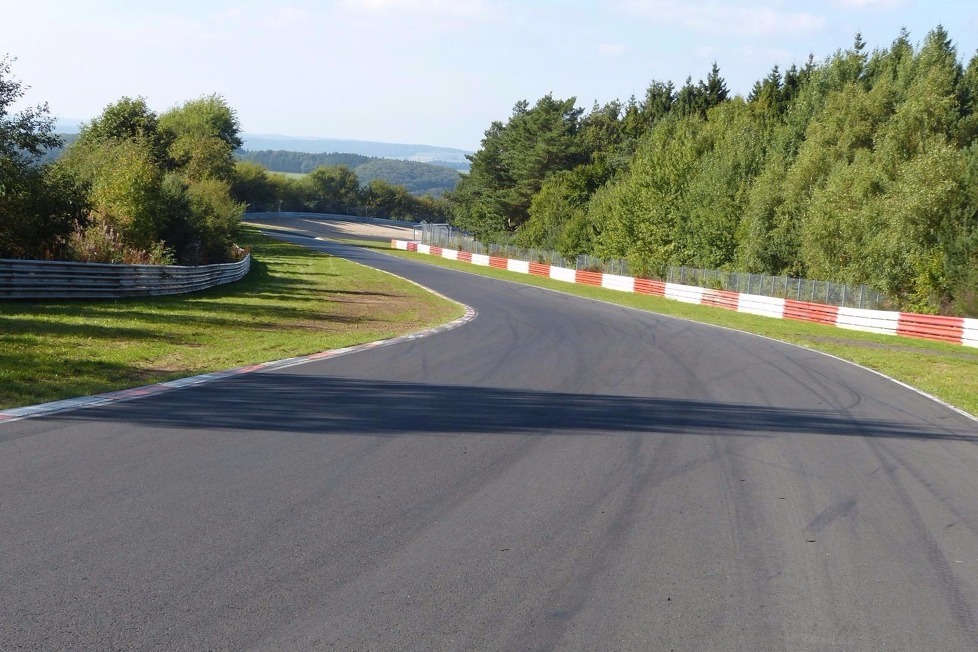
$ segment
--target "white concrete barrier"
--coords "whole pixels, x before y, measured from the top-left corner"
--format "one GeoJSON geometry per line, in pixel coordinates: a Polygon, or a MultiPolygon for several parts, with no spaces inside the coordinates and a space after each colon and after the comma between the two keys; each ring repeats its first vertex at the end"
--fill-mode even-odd
{"type": "Polygon", "coordinates": [[[602,275],[602,287],[609,289],[626,292],[634,292],[636,278],[609,274],[606,273],[602,275]]]}
{"type": "Polygon", "coordinates": [[[572,283],[575,283],[576,279],[576,270],[554,266],[550,266],[550,278],[556,280],[572,283]]]}
{"type": "Polygon", "coordinates": [[[666,283],[665,290],[665,297],[677,301],[694,304],[701,305],[704,289],[703,287],[689,286],[672,283],[666,283]]]}
{"type": "Polygon", "coordinates": [[[510,271],[525,274],[529,274],[529,262],[511,259],[507,259],[507,270],[510,271]]]}
{"type": "Polygon", "coordinates": [[[738,312],[782,319],[784,315],[785,303],[785,299],[781,298],[747,294],[740,294],[738,298],[738,312]]]}
{"type": "Polygon", "coordinates": [[[978,319],[970,318],[965,318],[964,323],[962,340],[962,344],[966,346],[978,347],[978,319]]]}
{"type": "Polygon", "coordinates": [[[900,313],[895,311],[880,311],[854,308],[840,307],[837,319],[836,325],[841,328],[883,334],[897,334],[899,325],[900,313]]]}

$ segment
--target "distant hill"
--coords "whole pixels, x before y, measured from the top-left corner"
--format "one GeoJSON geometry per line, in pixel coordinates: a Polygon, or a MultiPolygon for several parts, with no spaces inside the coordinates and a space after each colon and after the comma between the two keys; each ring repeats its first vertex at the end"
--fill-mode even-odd
{"type": "Polygon", "coordinates": [[[244,142],[243,149],[251,151],[268,150],[277,150],[312,153],[324,153],[339,152],[357,154],[369,157],[406,160],[438,165],[468,172],[469,163],[465,156],[472,153],[465,150],[417,144],[404,144],[321,138],[305,138],[263,134],[254,134],[244,133],[241,138],[244,142]]]}
{"type": "Polygon", "coordinates": [[[64,149],[66,147],[78,139],[78,133],[58,133],[57,135],[63,140],[64,146],[60,147],[50,148],[42,155],[38,161],[41,164],[52,163],[60,156],[64,149]]]}
{"type": "MultiPolygon", "coordinates": [[[[236,153],[240,159],[254,161],[275,172],[307,173],[319,166],[345,165],[354,170],[364,185],[377,178],[405,187],[411,194],[439,196],[455,188],[459,180],[458,172],[469,172],[469,161],[464,157],[471,152],[459,149],[420,145],[320,138],[307,138],[245,133],[241,135],[245,147],[236,153]]],[[[77,138],[77,122],[58,120],[58,127],[67,146],[77,138]]],[[[54,148],[45,154],[41,162],[52,162],[61,154],[62,148],[54,148]]]]}
{"type": "Polygon", "coordinates": [[[364,186],[374,179],[381,179],[392,184],[404,186],[410,194],[439,196],[455,188],[459,180],[458,170],[433,164],[412,161],[381,158],[348,153],[313,153],[279,150],[254,151],[242,150],[237,153],[239,159],[255,162],[274,172],[295,173],[307,173],[321,166],[345,165],[354,171],[364,186]]]}

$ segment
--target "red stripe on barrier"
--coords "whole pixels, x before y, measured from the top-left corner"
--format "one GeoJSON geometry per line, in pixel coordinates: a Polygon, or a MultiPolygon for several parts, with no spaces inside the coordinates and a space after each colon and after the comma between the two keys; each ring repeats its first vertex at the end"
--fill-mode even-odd
{"type": "Polygon", "coordinates": [[[839,308],[835,306],[805,302],[794,300],[786,299],[783,315],[785,319],[832,325],[836,324],[839,308]]]}
{"type": "Polygon", "coordinates": [[[596,286],[602,286],[602,273],[582,270],[577,270],[575,274],[575,283],[596,286]]]}
{"type": "Polygon", "coordinates": [[[904,313],[900,313],[897,334],[903,336],[962,344],[964,328],[964,318],[904,313]]]}
{"type": "Polygon", "coordinates": [[[732,291],[709,289],[705,289],[701,301],[701,305],[705,305],[722,308],[730,310],[737,310],[739,303],[739,293],[732,291]]]}
{"type": "Polygon", "coordinates": [[[648,295],[659,296],[665,296],[665,282],[661,281],[647,279],[635,278],[635,292],[648,295]]]}
{"type": "Polygon", "coordinates": [[[417,252],[418,243],[412,242],[408,242],[407,245],[407,250],[410,251],[417,252]]]}
{"type": "Polygon", "coordinates": [[[529,271],[531,275],[535,275],[539,276],[548,277],[550,276],[550,264],[535,263],[531,262],[529,265],[529,271]]]}
{"type": "Polygon", "coordinates": [[[508,265],[508,260],[505,258],[490,256],[489,261],[489,266],[493,268],[502,269],[507,269],[508,265]]]}
{"type": "Polygon", "coordinates": [[[472,256],[471,252],[467,252],[459,251],[457,260],[470,263],[472,262],[472,256]]]}
{"type": "Polygon", "coordinates": [[[430,254],[434,256],[439,256],[439,258],[442,254],[443,250],[441,247],[434,246],[431,246],[430,249],[430,254]]]}

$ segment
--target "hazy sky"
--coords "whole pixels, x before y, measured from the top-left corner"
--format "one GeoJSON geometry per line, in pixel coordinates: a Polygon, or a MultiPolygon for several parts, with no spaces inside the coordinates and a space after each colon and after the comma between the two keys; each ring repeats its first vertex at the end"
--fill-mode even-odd
{"type": "Polygon", "coordinates": [[[871,48],[888,46],[906,25],[915,43],[937,24],[943,24],[958,47],[959,57],[967,62],[978,49],[978,3],[974,0],[829,0],[821,3],[780,0],[710,1],[596,0],[258,0],[82,0],[62,1],[0,0],[0,53],[15,56],[14,75],[30,87],[26,103],[48,102],[54,116],[86,121],[123,96],[144,96],[157,111],[205,94],[221,93],[236,110],[246,132],[427,144],[475,149],[492,120],[506,121],[516,100],[533,101],[551,91],[557,98],[576,97],[580,106],[643,95],[651,80],[700,80],[716,59],[731,91],[744,94],[775,65],[803,64],[811,52],[819,59],[850,45],[858,30],[871,48]]]}

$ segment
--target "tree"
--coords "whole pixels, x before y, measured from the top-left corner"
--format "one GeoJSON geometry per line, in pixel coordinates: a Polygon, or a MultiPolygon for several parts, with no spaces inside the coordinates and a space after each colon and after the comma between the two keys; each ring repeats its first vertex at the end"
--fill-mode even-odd
{"type": "Polygon", "coordinates": [[[156,165],[163,167],[169,166],[168,149],[173,137],[165,131],[161,131],[157,114],[149,108],[144,98],[123,97],[117,102],[107,106],[97,118],[82,126],[78,139],[73,145],[73,149],[80,150],[110,141],[144,141],[156,165]]]}
{"type": "Polygon", "coordinates": [[[703,111],[704,113],[726,101],[729,97],[729,93],[724,79],[720,75],[719,65],[714,61],[710,71],[705,82],[700,81],[699,93],[702,99],[703,111]]]}
{"type": "Polygon", "coordinates": [[[241,126],[235,110],[219,94],[212,94],[188,101],[179,107],[173,108],[163,113],[159,118],[159,125],[161,129],[170,131],[179,136],[192,135],[202,137],[212,137],[220,139],[234,150],[238,149],[244,144],[240,137],[241,126]]]}
{"type": "Polygon", "coordinates": [[[529,219],[517,230],[515,242],[521,246],[554,250],[560,249],[562,235],[568,223],[574,219],[576,213],[582,212],[588,198],[586,166],[580,166],[571,171],[561,171],[551,176],[545,181],[540,190],[532,199],[529,219]]]}
{"type": "Polygon", "coordinates": [[[169,144],[168,153],[175,166],[182,169],[185,175],[192,180],[216,179],[228,182],[232,180],[234,172],[234,150],[241,147],[240,126],[236,113],[220,95],[211,95],[189,101],[164,113],[159,117],[158,128],[165,136],[169,144]]]}
{"type": "Polygon", "coordinates": [[[250,212],[277,211],[279,198],[276,187],[266,169],[257,163],[249,161],[238,161],[235,166],[235,172],[230,192],[236,201],[246,203],[250,212]]]}
{"type": "Polygon", "coordinates": [[[688,76],[684,84],[677,93],[675,103],[675,111],[679,116],[684,117],[699,115],[703,112],[702,92],[700,86],[693,84],[691,76],[688,76]]]}
{"type": "Polygon", "coordinates": [[[311,208],[318,212],[328,212],[348,214],[352,209],[360,204],[361,193],[359,180],[355,172],[345,165],[337,166],[324,166],[317,168],[301,180],[309,190],[312,203],[311,208]]]}
{"type": "Polygon", "coordinates": [[[46,103],[31,108],[27,108],[15,114],[10,113],[11,105],[23,98],[27,89],[21,82],[11,76],[13,60],[5,56],[0,59],[0,167],[0,181],[12,179],[17,173],[30,165],[49,148],[60,146],[62,141],[53,131],[53,119],[48,116],[49,110],[46,103]]]}
{"type": "Polygon", "coordinates": [[[641,106],[641,113],[646,122],[647,128],[651,128],[659,120],[665,117],[673,108],[676,99],[674,85],[670,82],[653,81],[648,88],[641,106]]]}
{"type": "Polygon", "coordinates": [[[410,215],[411,207],[410,196],[403,186],[398,186],[378,178],[371,180],[363,193],[364,202],[367,207],[371,209],[371,216],[393,219],[401,219],[410,215]]]}
{"type": "Polygon", "coordinates": [[[11,75],[13,59],[6,56],[0,58],[0,257],[46,258],[60,256],[76,221],[82,218],[83,202],[73,183],[65,176],[50,173],[49,167],[36,165],[47,149],[60,146],[63,142],[53,131],[53,120],[49,117],[47,104],[42,104],[14,113],[10,112],[12,105],[24,97],[27,87],[11,75]]]}
{"type": "Polygon", "coordinates": [[[697,116],[681,117],[677,114],[659,122],[643,139],[628,171],[594,194],[587,208],[588,218],[598,234],[593,252],[604,258],[627,257],[633,268],[641,274],[652,273],[661,274],[667,265],[682,261],[685,254],[688,221],[686,196],[707,142],[703,137],[705,122],[697,116]]]}
{"type": "Polygon", "coordinates": [[[101,115],[83,127],[78,139],[67,149],[57,165],[87,189],[90,223],[76,234],[74,241],[88,256],[101,255],[152,263],[175,256],[180,263],[220,262],[231,259],[237,220],[245,206],[231,197],[231,182],[236,175],[231,149],[238,142],[235,113],[216,95],[185,103],[160,117],[141,99],[124,98],[106,108],[101,115]]]}
{"type": "Polygon", "coordinates": [[[568,170],[588,160],[578,136],[583,109],[575,108],[575,99],[559,100],[548,94],[531,107],[526,101],[518,101],[507,124],[494,122],[486,132],[480,150],[469,158],[472,163],[471,173],[463,177],[455,191],[446,195],[454,207],[457,224],[482,235],[513,232],[528,219],[531,201],[548,177],[562,170],[568,170]]]}

